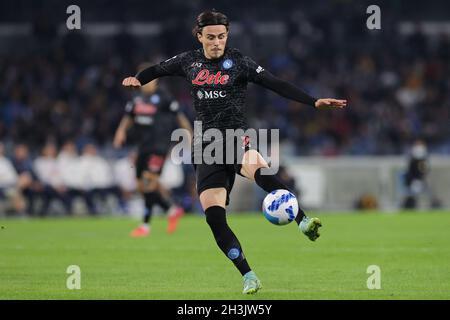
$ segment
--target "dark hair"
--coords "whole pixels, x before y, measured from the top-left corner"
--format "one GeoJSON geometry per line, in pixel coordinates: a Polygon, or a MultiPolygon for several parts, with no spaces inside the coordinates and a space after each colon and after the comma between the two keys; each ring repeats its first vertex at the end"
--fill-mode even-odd
{"type": "Polygon", "coordinates": [[[209,25],[224,25],[228,32],[229,26],[229,21],[226,15],[213,9],[211,11],[209,10],[203,12],[199,14],[196,20],[195,25],[192,31],[193,36],[196,37],[197,34],[202,32],[202,28],[209,25]]]}

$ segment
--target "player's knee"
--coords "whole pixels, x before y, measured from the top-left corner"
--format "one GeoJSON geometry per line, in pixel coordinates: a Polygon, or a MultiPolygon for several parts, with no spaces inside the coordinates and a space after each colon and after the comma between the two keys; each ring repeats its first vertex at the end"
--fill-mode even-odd
{"type": "Polygon", "coordinates": [[[202,191],[199,196],[199,197],[201,204],[205,211],[205,214],[208,209],[208,208],[216,206],[223,207],[224,209],[226,203],[227,193],[225,188],[212,188],[202,191]]]}
{"type": "Polygon", "coordinates": [[[250,179],[253,180],[254,175],[257,170],[261,168],[268,168],[269,166],[262,156],[255,150],[250,150],[245,153],[241,168],[241,174],[250,179]]]}
{"type": "Polygon", "coordinates": [[[252,180],[254,180],[254,177],[257,170],[261,168],[268,168],[269,166],[265,164],[252,164],[254,165],[249,164],[245,165],[243,164],[241,172],[243,175],[252,180]]]}
{"type": "Polygon", "coordinates": [[[261,167],[262,166],[267,167],[268,165],[264,158],[262,156],[258,151],[254,150],[248,150],[244,155],[242,163],[244,167],[245,166],[261,167]]]}

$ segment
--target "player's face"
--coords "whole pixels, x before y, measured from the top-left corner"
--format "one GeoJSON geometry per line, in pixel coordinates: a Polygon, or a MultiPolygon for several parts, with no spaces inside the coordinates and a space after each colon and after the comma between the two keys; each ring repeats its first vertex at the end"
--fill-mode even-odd
{"type": "Polygon", "coordinates": [[[198,35],[198,40],[202,43],[204,51],[206,58],[211,59],[216,59],[221,57],[224,53],[226,45],[228,35],[228,31],[224,25],[209,25],[211,26],[206,26],[202,28],[202,33],[198,35]]]}

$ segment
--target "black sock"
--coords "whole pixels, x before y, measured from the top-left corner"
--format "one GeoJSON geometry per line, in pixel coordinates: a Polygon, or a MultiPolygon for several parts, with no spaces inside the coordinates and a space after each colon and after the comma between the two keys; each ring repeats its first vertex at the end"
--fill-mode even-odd
{"type": "Polygon", "coordinates": [[[299,210],[295,219],[296,223],[299,225],[302,220],[306,215],[303,210],[299,207],[299,210]]]}
{"type": "Polygon", "coordinates": [[[276,175],[262,175],[261,172],[262,168],[260,168],[256,170],[254,177],[255,181],[257,184],[259,186],[264,190],[269,193],[275,190],[280,189],[285,189],[291,191],[282,181],[280,181],[276,175]]]}
{"type": "Polygon", "coordinates": [[[155,200],[158,205],[165,211],[166,211],[170,208],[171,204],[171,200],[170,202],[168,199],[164,198],[160,192],[155,192],[156,194],[156,200],[155,200]]]}
{"type": "Polygon", "coordinates": [[[148,224],[150,220],[152,215],[152,211],[153,207],[157,200],[157,193],[155,192],[146,192],[148,193],[144,193],[144,198],[146,210],[143,221],[146,224],[148,224]]]}
{"type": "MultiPolygon", "coordinates": [[[[289,191],[292,192],[282,181],[280,181],[276,175],[262,175],[261,173],[261,169],[263,168],[258,168],[255,172],[254,178],[256,183],[264,190],[269,193],[275,190],[280,189],[284,189],[289,191]]],[[[299,225],[305,214],[299,205],[299,210],[295,219],[298,225],[299,225]]]]}
{"type": "Polygon", "coordinates": [[[226,220],[226,213],[225,208],[218,206],[213,206],[205,209],[206,220],[212,231],[218,246],[233,263],[243,276],[244,275],[251,270],[245,257],[238,239],[229,227],[226,220]]]}

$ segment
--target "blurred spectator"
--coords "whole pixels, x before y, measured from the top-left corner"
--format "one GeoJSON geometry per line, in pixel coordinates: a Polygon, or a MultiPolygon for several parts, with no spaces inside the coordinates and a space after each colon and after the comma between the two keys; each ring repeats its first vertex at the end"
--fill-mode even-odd
{"type": "MultiPolygon", "coordinates": [[[[117,200],[121,210],[125,213],[125,204],[121,193],[114,180],[114,176],[110,164],[103,158],[97,154],[97,147],[93,144],[89,143],[84,146],[82,154],[80,158],[81,174],[83,181],[83,187],[86,193],[91,193],[93,197],[101,198],[103,206],[105,204],[108,196],[113,195],[117,200]]],[[[94,212],[98,212],[97,208],[94,212]]]]}
{"type": "Polygon", "coordinates": [[[80,168],[80,163],[78,154],[76,146],[72,141],[68,141],[63,144],[60,152],[57,157],[58,169],[61,175],[62,181],[65,186],[70,189],[81,189],[83,185],[80,168]]]}
{"type": "Polygon", "coordinates": [[[41,156],[35,159],[34,166],[36,174],[43,186],[43,190],[41,194],[43,202],[40,211],[40,216],[46,215],[52,200],[60,200],[68,214],[71,212],[71,208],[69,198],[68,191],[64,184],[61,170],[57,160],[57,149],[55,144],[51,143],[48,143],[43,147],[41,156]]]}
{"type": "Polygon", "coordinates": [[[359,210],[375,210],[379,208],[377,198],[373,195],[369,193],[365,193],[358,198],[355,204],[355,208],[359,210]]]}
{"type": "Polygon", "coordinates": [[[29,150],[27,146],[23,144],[17,144],[14,149],[14,156],[12,162],[15,169],[18,175],[18,187],[21,192],[25,197],[27,201],[27,212],[32,215],[36,214],[34,206],[37,198],[43,190],[43,186],[38,179],[33,169],[33,163],[31,158],[29,154],[29,150]]]}
{"type": "Polygon", "coordinates": [[[2,143],[0,143],[0,200],[6,200],[7,204],[12,206],[16,214],[23,214],[25,210],[26,206],[25,202],[23,198],[17,185],[18,181],[18,176],[10,160],[4,156],[4,147],[2,143]]]}
{"type": "MultiPolygon", "coordinates": [[[[248,94],[248,109],[250,124],[259,127],[280,129],[281,142],[290,141],[294,147],[294,155],[371,155],[402,154],[414,136],[425,136],[431,153],[450,153],[449,99],[450,49],[448,34],[430,36],[424,33],[421,25],[417,24],[409,35],[401,34],[395,23],[401,12],[395,9],[384,11],[387,31],[371,32],[360,27],[363,5],[352,2],[327,4],[326,8],[319,3],[304,6],[296,2],[286,2],[283,10],[279,10],[275,0],[260,6],[249,3],[243,4],[246,14],[229,6],[226,11],[234,21],[249,25],[250,33],[233,35],[233,44],[279,77],[291,81],[316,96],[340,96],[349,100],[349,107],[344,111],[325,113],[289,101],[257,86],[250,86],[248,94]],[[272,12],[270,17],[285,25],[285,33],[262,36],[255,32],[253,24],[270,20],[263,12],[272,12]],[[334,16],[337,11],[347,18],[335,21],[334,16]],[[261,43],[264,47],[248,45],[248,43],[261,43]],[[334,21],[324,27],[322,21],[334,21]]],[[[190,36],[185,22],[193,20],[202,1],[195,4],[176,4],[177,11],[163,12],[154,20],[160,22],[163,40],[171,39],[168,35],[175,34],[182,40],[154,46],[134,34],[125,33],[100,41],[92,41],[79,29],[61,36],[56,33],[52,21],[37,21],[33,24],[35,35],[59,45],[42,49],[36,44],[36,49],[18,56],[0,55],[0,133],[6,141],[25,141],[33,151],[51,137],[59,143],[70,138],[75,138],[77,143],[94,142],[101,148],[108,146],[130,93],[121,88],[121,79],[143,61],[159,61],[199,45],[190,36]]],[[[187,114],[192,113],[189,90],[172,77],[170,81],[162,81],[181,103],[187,114]]],[[[147,11],[144,4],[133,4],[133,17],[147,11]]],[[[101,16],[92,3],[92,16],[101,16]]],[[[111,11],[111,18],[119,13],[111,11]]]]}
{"type": "Polygon", "coordinates": [[[69,196],[70,212],[73,213],[73,201],[77,198],[82,198],[90,214],[95,214],[96,210],[92,193],[84,191],[81,164],[76,145],[70,140],[64,143],[57,158],[58,167],[61,174],[62,180],[64,185],[67,190],[69,196]]]}
{"type": "Polygon", "coordinates": [[[427,149],[426,145],[424,141],[418,138],[414,143],[411,149],[408,166],[405,176],[405,180],[404,180],[407,193],[403,204],[403,208],[408,209],[413,209],[417,208],[417,200],[420,195],[429,193],[426,182],[426,177],[429,170],[427,149]]]}
{"type": "Polygon", "coordinates": [[[114,172],[115,183],[120,189],[121,194],[124,201],[129,201],[137,189],[137,185],[135,177],[135,168],[137,156],[137,151],[131,151],[127,156],[116,161],[113,168],[114,172]]]}
{"type": "MultiPolygon", "coordinates": [[[[414,137],[421,136],[427,141],[426,152],[450,155],[450,62],[450,38],[447,33],[431,35],[418,23],[407,33],[401,32],[400,23],[408,11],[414,14],[415,3],[400,8],[396,5],[383,4],[383,31],[370,31],[364,28],[365,1],[310,2],[285,1],[282,6],[275,0],[264,2],[247,1],[232,7],[224,0],[216,2],[218,8],[223,7],[232,22],[233,45],[279,77],[291,81],[315,96],[337,96],[349,99],[347,110],[326,113],[289,101],[257,86],[249,86],[247,107],[250,125],[259,128],[280,128],[280,144],[291,145],[291,156],[306,155],[334,156],[341,155],[402,155],[414,137]],[[262,35],[258,23],[273,22],[278,25],[262,35]],[[337,12],[343,19],[335,19],[337,12]]],[[[44,188],[38,181],[27,153],[36,153],[47,140],[55,141],[58,145],[65,143],[57,159],[58,167],[71,204],[75,198],[82,197],[91,213],[95,212],[94,198],[101,198],[118,182],[112,181],[111,171],[100,164],[100,169],[109,174],[107,179],[99,178],[95,171],[92,177],[98,187],[83,188],[83,165],[75,146],[92,140],[102,153],[108,150],[123,108],[132,93],[121,87],[121,79],[143,61],[162,61],[183,51],[200,47],[190,35],[189,28],[197,13],[210,5],[206,0],[188,2],[169,0],[166,6],[155,6],[150,2],[135,2],[127,7],[126,15],[122,10],[123,5],[112,6],[106,11],[94,1],[81,0],[83,11],[88,13],[83,22],[93,23],[107,21],[120,24],[122,32],[114,37],[87,36],[85,28],[64,33],[47,13],[65,10],[64,2],[41,3],[32,13],[22,9],[24,1],[15,1],[14,21],[31,24],[30,36],[1,35],[0,52],[0,139],[8,144],[26,143],[15,150],[14,165],[18,171],[17,183],[19,194],[23,191],[28,203],[28,211],[33,211],[35,198],[45,196],[44,188]],[[147,21],[150,12],[153,31],[161,30],[159,42],[156,34],[142,36],[128,32],[133,29],[128,23],[147,21]],[[15,54],[9,54],[16,43],[22,44],[15,54]],[[171,41],[175,34],[179,39],[171,41]]],[[[161,78],[161,84],[173,93],[185,113],[193,115],[189,90],[180,79],[170,78],[170,82],[161,78]]],[[[440,6],[428,6],[420,11],[421,20],[426,20],[449,11],[441,8],[440,6]]],[[[408,173],[405,184],[409,193],[404,206],[415,206],[413,174],[408,173]]],[[[132,186],[121,183],[122,195],[126,197],[132,186]]],[[[8,10],[1,10],[0,17],[7,22],[8,10]]],[[[196,195],[191,177],[187,175],[192,194],[196,195]]]]}
{"type": "Polygon", "coordinates": [[[115,182],[120,189],[124,198],[129,199],[136,190],[137,188],[134,165],[136,165],[136,161],[137,155],[136,151],[131,151],[127,156],[118,160],[114,164],[114,174],[115,182]]]}

